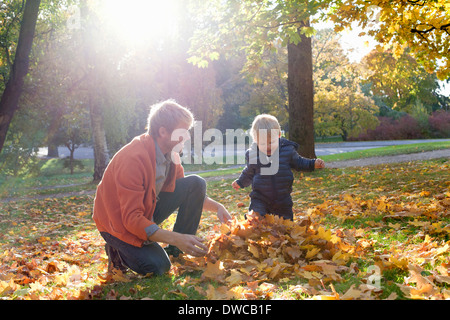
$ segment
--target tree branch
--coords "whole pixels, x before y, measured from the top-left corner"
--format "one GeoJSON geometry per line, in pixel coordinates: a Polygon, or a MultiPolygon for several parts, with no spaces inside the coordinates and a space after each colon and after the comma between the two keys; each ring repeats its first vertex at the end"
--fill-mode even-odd
{"type": "Polygon", "coordinates": [[[437,28],[433,26],[429,29],[425,30],[419,30],[416,28],[411,29],[411,31],[412,33],[425,34],[430,32],[436,29],[437,28]]]}
{"type": "Polygon", "coordinates": [[[416,28],[412,28],[411,31],[413,33],[417,33],[421,35],[423,35],[431,32],[435,30],[440,30],[445,32],[449,34],[450,34],[448,28],[450,28],[450,22],[439,27],[431,26],[429,29],[425,30],[418,30],[416,26],[416,28]]]}
{"type": "Polygon", "coordinates": [[[301,23],[304,21],[298,20],[296,21],[292,21],[284,23],[280,23],[276,25],[272,26],[267,26],[255,25],[255,27],[267,29],[271,29],[278,28],[282,26],[289,25],[298,24],[296,23],[301,23]]]}
{"type": "Polygon", "coordinates": [[[411,4],[413,5],[424,6],[427,1],[425,0],[407,0],[406,2],[411,4]],[[422,2],[421,4],[418,2],[422,2]]]}

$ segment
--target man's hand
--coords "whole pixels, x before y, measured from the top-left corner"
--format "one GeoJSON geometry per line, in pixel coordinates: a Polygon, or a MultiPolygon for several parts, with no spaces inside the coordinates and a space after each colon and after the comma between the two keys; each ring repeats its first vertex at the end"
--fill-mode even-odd
{"type": "Polygon", "coordinates": [[[203,243],[204,239],[201,238],[194,235],[187,234],[183,234],[176,232],[166,230],[162,229],[159,229],[153,233],[154,234],[147,239],[155,242],[161,242],[169,244],[177,247],[182,251],[187,254],[194,256],[202,256],[206,255],[208,249],[203,243]]]}
{"type": "Polygon", "coordinates": [[[194,235],[184,234],[180,234],[180,236],[178,240],[175,245],[177,247],[182,251],[187,254],[193,256],[200,257],[206,255],[208,251],[208,248],[203,244],[204,240],[204,239],[201,238],[194,235]]]}
{"type": "Polygon", "coordinates": [[[231,215],[229,213],[226,208],[222,205],[220,205],[218,210],[217,213],[217,217],[218,217],[220,222],[223,223],[225,223],[232,219],[231,215]]]}
{"type": "Polygon", "coordinates": [[[238,181],[234,181],[232,184],[232,186],[235,190],[239,190],[240,188],[240,187],[237,182],[238,181]]]}
{"type": "Polygon", "coordinates": [[[325,168],[325,162],[321,159],[316,159],[315,164],[315,168],[318,169],[325,168]]]}

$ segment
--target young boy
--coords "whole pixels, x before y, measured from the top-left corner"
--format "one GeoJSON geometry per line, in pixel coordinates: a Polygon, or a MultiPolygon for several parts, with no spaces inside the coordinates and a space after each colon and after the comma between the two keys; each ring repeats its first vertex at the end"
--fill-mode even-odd
{"type": "Polygon", "coordinates": [[[266,214],[274,214],[293,221],[293,204],[291,195],[294,178],[292,169],[299,171],[312,171],[316,168],[324,168],[325,164],[323,160],[319,159],[307,159],[300,156],[297,152],[298,144],[281,137],[281,128],[276,118],[270,115],[263,114],[256,117],[253,122],[251,130],[251,135],[254,141],[255,141],[246,153],[246,166],[243,170],[239,178],[232,183],[232,187],[236,190],[252,185],[252,191],[250,194],[251,202],[249,208],[249,212],[257,213],[263,216],[266,214]]]}

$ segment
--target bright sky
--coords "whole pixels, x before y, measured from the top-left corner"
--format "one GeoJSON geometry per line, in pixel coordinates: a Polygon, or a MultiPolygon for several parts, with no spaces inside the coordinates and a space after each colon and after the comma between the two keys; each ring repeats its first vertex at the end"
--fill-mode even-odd
{"type": "MultiPolygon", "coordinates": [[[[340,33],[342,37],[340,41],[342,47],[347,53],[351,61],[359,62],[362,58],[373,50],[377,42],[372,38],[368,36],[358,36],[362,29],[356,27],[352,30],[347,30],[340,33]]],[[[312,25],[317,29],[327,29],[325,28],[334,29],[334,23],[330,21],[331,22],[322,22],[312,25]]]]}
{"type": "Polygon", "coordinates": [[[176,28],[174,16],[177,12],[176,7],[176,2],[173,0],[129,0],[125,1],[121,0],[102,0],[99,9],[110,25],[112,29],[131,45],[138,46],[143,44],[148,41],[160,41],[165,38],[170,37],[174,32],[176,28]]]}
{"type": "Polygon", "coordinates": [[[450,97],[450,83],[447,82],[447,83],[440,81],[441,89],[440,91],[442,95],[449,97],[450,97]]]}

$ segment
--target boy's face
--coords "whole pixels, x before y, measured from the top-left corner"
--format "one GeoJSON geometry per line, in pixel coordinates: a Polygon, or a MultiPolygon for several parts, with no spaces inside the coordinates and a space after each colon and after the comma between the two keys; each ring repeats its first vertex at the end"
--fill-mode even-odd
{"type": "Polygon", "coordinates": [[[257,140],[257,143],[259,150],[269,156],[278,149],[279,145],[279,139],[280,135],[273,134],[269,134],[265,136],[264,135],[260,135],[257,140]]]}

